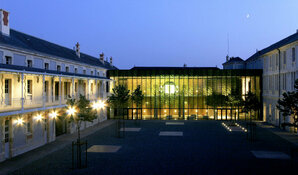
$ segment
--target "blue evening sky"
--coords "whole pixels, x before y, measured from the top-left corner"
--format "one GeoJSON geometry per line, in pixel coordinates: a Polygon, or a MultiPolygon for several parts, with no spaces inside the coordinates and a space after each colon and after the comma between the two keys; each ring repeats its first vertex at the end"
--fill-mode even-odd
{"type": "Polygon", "coordinates": [[[296,32],[298,28],[298,0],[208,0],[204,1],[196,0],[0,0],[0,8],[10,11],[10,25],[13,29],[71,48],[79,41],[82,52],[98,57],[100,52],[104,52],[106,56],[113,56],[115,65],[120,68],[130,68],[134,66],[182,66],[185,62],[189,67],[196,66],[221,66],[227,54],[227,34],[229,33],[230,43],[229,56],[237,56],[246,59],[258,49],[260,50],[296,32]]]}

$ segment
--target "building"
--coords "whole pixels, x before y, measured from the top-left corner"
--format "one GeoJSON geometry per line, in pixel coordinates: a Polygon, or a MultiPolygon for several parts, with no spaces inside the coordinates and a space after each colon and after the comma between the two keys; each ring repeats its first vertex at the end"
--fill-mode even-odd
{"type": "MultiPolygon", "coordinates": [[[[66,101],[68,97],[77,98],[80,93],[92,101],[103,100],[107,97],[107,93],[110,79],[107,78],[107,70],[116,68],[112,64],[112,57],[109,62],[104,60],[104,54],[101,54],[99,59],[80,52],[80,46],[78,42],[74,49],[69,49],[47,41],[14,30],[9,27],[9,13],[4,10],[0,10],[0,114],[0,161],[7,159],[28,151],[55,140],[55,137],[64,133],[72,133],[76,129],[74,124],[67,122],[67,119],[61,120],[56,117],[65,106],[66,101]]],[[[83,124],[82,129],[107,119],[107,110],[98,111],[98,118],[92,123],[87,122],[83,124]]]]}
{"type": "MultiPolygon", "coordinates": [[[[242,107],[237,105],[233,106],[227,104],[228,96],[233,95],[243,98],[246,93],[250,91],[256,94],[260,101],[262,101],[261,94],[261,80],[262,70],[247,70],[243,69],[233,70],[224,70],[213,67],[192,67],[135,67],[129,70],[108,70],[108,76],[118,85],[122,85],[128,88],[131,94],[139,85],[145,97],[142,104],[142,109],[138,109],[130,100],[127,113],[124,113],[124,118],[129,119],[133,119],[137,118],[144,119],[210,119],[217,120],[246,119],[247,116],[241,112],[242,107]]],[[[261,111],[257,111],[254,115],[256,120],[262,118],[261,111]]],[[[111,111],[111,118],[114,118],[115,112],[111,111]]]]}
{"type": "MultiPolygon", "coordinates": [[[[271,123],[277,126],[284,122],[290,122],[291,118],[287,117],[284,119],[276,107],[278,99],[281,98],[283,93],[287,91],[294,91],[294,83],[298,75],[298,64],[296,64],[297,53],[298,47],[298,30],[294,34],[287,37],[273,44],[268,47],[258,51],[246,60],[242,62],[244,68],[238,67],[241,69],[262,69],[263,71],[262,77],[263,81],[263,116],[264,116],[263,120],[271,123]]],[[[223,64],[224,69],[228,69],[232,68],[237,69],[239,68],[235,66],[230,65],[235,63],[233,63],[228,60],[223,64]]]]}

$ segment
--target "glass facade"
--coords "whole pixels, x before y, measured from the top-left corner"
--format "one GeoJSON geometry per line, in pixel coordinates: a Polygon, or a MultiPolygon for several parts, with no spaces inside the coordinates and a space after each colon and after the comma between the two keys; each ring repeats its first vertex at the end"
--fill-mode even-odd
{"type": "MultiPolygon", "coordinates": [[[[124,118],[131,119],[160,119],[206,119],[223,120],[246,119],[247,117],[241,110],[241,106],[232,106],[227,104],[227,97],[232,94],[237,94],[243,98],[248,91],[254,92],[261,101],[261,70],[223,70],[216,68],[196,68],[180,67],[176,68],[164,67],[137,67],[129,70],[112,70],[108,72],[110,78],[114,80],[114,85],[125,85],[131,94],[139,85],[145,97],[143,101],[141,109],[137,109],[135,104],[129,101],[128,111],[124,118]]],[[[253,114],[256,119],[261,118],[261,113],[258,111],[253,114]]],[[[109,117],[113,118],[113,111],[109,117]]]]}

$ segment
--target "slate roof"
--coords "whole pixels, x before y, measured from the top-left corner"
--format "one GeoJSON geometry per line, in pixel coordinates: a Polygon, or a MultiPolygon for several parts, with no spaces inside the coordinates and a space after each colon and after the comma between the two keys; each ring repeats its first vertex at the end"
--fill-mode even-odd
{"type": "Polygon", "coordinates": [[[285,45],[289,44],[298,40],[298,30],[297,32],[277,42],[273,44],[268,47],[261,50],[257,52],[247,59],[246,61],[251,61],[258,58],[258,57],[271,51],[281,47],[285,45]]]}
{"type": "Polygon", "coordinates": [[[66,75],[71,76],[84,77],[95,78],[106,79],[110,79],[106,77],[105,77],[90,75],[82,74],[67,72],[58,71],[52,70],[48,70],[37,68],[29,67],[14,65],[4,64],[0,64],[0,68],[15,70],[24,71],[33,72],[44,73],[60,75],[66,75]]]}
{"type": "Polygon", "coordinates": [[[91,56],[80,52],[80,57],[78,57],[73,49],[71,49],[52,43],[36,37],[28,35],[18,31],[11,29],[10,30],[10,36],[3,35],[0,31],[0,44],[2,45],[33,52],[38,53],[44,55],[48,55],[59,58],[77,62],[82,63],[88,64],[93,66],[97,66],[109,69],[116,69],[116,67],[112,66],[109,62],[105,61],[104,60],[104,64],[97,58],[91,56]]]}
{"type": "Polygon", "coordinates": [[[229,60],[222,64],[225,64],[237,62],[243,62],[244,60],[239,57],[231,57],[229,60]]]}

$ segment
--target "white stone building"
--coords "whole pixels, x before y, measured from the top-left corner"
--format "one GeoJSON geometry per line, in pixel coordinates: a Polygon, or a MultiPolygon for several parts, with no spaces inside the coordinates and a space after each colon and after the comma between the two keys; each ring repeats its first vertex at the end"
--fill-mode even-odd
{"type": "MultiPolygon", "coordinates": [[[[10,29],[9,24],[9,13],[4,10],[0,10],[0,162],[33,149],[55,140],[56,136],[66,133],[71,133],[75,131],[75,125],[66,120],[61,120],[56,117],[64,109],[66,101],[68,97],[77,98],[80,94],[84,95],[92,101],[105,100],[109,90],[109,84],[110,80],[106,76],[107,70],[116,68],[112,65],[112,58],[109,62],[104,60],[104,55],[100,53],[100,58],[96,58],[80,52],[80,47],[77,42],[75,49],[69,49],[35,37],[10,29]]],[[[98,118],[92,123],[84,123],[82,129],[107,119],[107,112],[105,108],[97,111],[98,118]]]]}
{"type": "MultiPolygon", "coordinates": [[[[279,126],[284,122],[290,122],[290,117],[286,117],[285,121],[283,117],[279,111],[276,107],[278,99],[282,98],[282,94],[287,91],[294,91],[294,83],[298,76],[297,52],[298,48],[298,30],[294,34],[287,37],[281,40],[262,50],[258,51],[253,55],[243,62],[244,66],[244,69],[262,69],[263,71],[262,79],[263,83],[262,91],[263,107],[263,120],[273,124],[279,126]]],[[[232,67],[230,62],[228,61],[223,64],[224,69],[229,69],[232,67]]],[[[236,63],[239,64],[239,62],[236,63]]]]}

